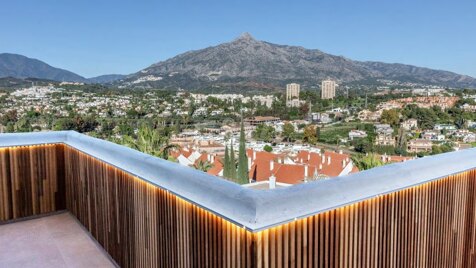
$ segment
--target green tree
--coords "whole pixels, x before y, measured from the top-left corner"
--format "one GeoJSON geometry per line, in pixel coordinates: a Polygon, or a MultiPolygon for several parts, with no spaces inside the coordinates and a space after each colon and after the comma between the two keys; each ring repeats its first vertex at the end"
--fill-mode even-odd
{"type": "Polygon", "coordinates": [[[403,128],[399,128],[398,133],[396,145],[395,151],[399,154],[404,155],[406,154],[407,142],[406,132],[403,128]]]}
{"type": "Polygon", "coordinates": [[[225,178],[229,178],[231,177],[230,170],[230,159],[228,145],[226,145],[225,148],[225,153],[224,160],[223,175],[225,178]]]}
{"type": "Polygon", "coordinates": [[[5,115],[0,116],[0,124],[6,125],[9,123],[16,123],[16,122],[18,119],[18,115],[16,110],[9,110],[9,111],[4,114],[5,115]]]}
{"type": "Polygon", "coordinates": [[[99,124],[95,118],[91,115],[84,118],[79,116],[75,118],[75,130],[81,133],[90,132],[94,130],[99,124]]]}
{"type": "Polygon", "coordinates": [[[293,141],[295,139],[295,135],[296,135],[294,126],[290,123],[285,123],[283,127],[282,135],[284,139],[285,140],[289,142],[293,141]]]}
{"type": "Polygon", "coordinates": [[[356,155],[352,156],[352,160],[355,165],[360,169],[358,170],[367,170],[376,167],[384,165],[384,163],[379,159],[378,155],[373,154],[370,154],[366,155],[356,155]]]}
{"type": "Polygon", "coordinates": [[[253,138],[256,138],[254,139],[259,140],[267,142],[271,142],[275,137],[275,131],[274,127],[265,125],[266,124],[261,124],[257,126],[255,131],[253,133],[253,138]]]}
{"type": "Polygon", "coordinates": [[[356,139],[353,143],[355,151],[361,153],[369,153],[373,151],[373,143],[368,139],[356,139]]]}
{"type": "Polygon", "coordinates": [[[75,130],[76,127],[75,122],[72,118],[63,118],[56,120],[52,129],[57,131],[60,130],[75,130]]]}
{"type": "Polygon", "coordinates": [[[233,140],[231,143],[230,153],[230,157],[229,168],[230,168],[229,173],[230,171],[230,177],[228,177],[234,181],[238,180],[237,179],[236,165],[235,154],[233,146],[233,140]]]}
{"type": "Polygon", "coordinates": [[[240,184],[245,184],[249,182],[248,160],[246,152],[246,142],[245,138],[244,125],[242,120],[241,125],[240,136],[239,147],[238,164],[237,179],[240,184]]]}
{"type": "Polygon", "coordinates": [[[32,130],[32,128],[30,120],[28,117],[21,117],[15,124],[15,132],[31,132],[32,130]]]}
{"type": "Polygon", "coordinates": [[[434,145],[432,146],[432,150],[431,154],[434,155],[443,153],[450,152],[454,150],[451,144],[449,143],[443,143],[445,144],[438,145],[434,145]]]}
{"type": "Polygon", "coordinates": [[[268,145],[264,145],[263,150],[267,152],[272,152],[273,148],[272,146],[268,145]]]}
{"type": "Polygon", "coordinates": [[[206,172],[212,168],[213,168],[213,164],[208,161],[205,161],[199,160],[197,164],[195,165],[196,169],[200,170],[204,172],[206,172]]]}
{"type": "Polygon", "coordinates": [[[168,159],[171,150],[178,147],[177,146],[169,143],[169,137],[165,135],[161,135],[158,131],[145,124],[139,128],[138,133],[136,138],[127,135],[123,137],[123,144],[139,151],[165,159],[168,159]]]}
{"type": "Polygon", "coordinates": [[[398,126],[399,122],[399,115],[398,110],[394,109],[390,109],[392,110],[385,110],[383,111],[380,119],[382,123],[388,124],[395,127],[396,126],[398,126]]]}
{"type": "Polygon", "coordinates": [[[311,144],[313,145],[317,143],[316,127],[312,125],[309,125],[304,128],[303,139],[303,141],[309,144],[311,144]]]}

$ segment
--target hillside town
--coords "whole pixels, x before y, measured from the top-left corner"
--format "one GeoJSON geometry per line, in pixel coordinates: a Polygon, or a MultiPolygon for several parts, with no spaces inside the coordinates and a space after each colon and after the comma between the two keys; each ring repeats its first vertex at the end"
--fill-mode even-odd
{"type": "Polygon", "coordinates": [[[469,148],[476,145],[476,92],[468,90],[449,90],[440,88],[380,89],[370,93],[349,95],[348,89],[341,89],[335,80],[323,80],[319,90],[302,89],[298,83],[288,84],[281,92],[270,94],[217,94],[180,91],[144,90],[140,91],[86,90],[87,85],[52,84],[48,86],[34,86],[0,93],[0,132],[19,132],[61,130],[74,130],[142,150],[137,141],[144,132],[144,128],[157,132],[161,143],[169,147],[166,151],[148,152],[182,165],[198,169],[213,175],[235,180],[227,173],[226,158],[240,158],[237,148],[244,145],[247,177],[242,183],[247,187],[262,189],[280,187],[343,176],[381,165],[407,161],[428,155],[469,148]]]}

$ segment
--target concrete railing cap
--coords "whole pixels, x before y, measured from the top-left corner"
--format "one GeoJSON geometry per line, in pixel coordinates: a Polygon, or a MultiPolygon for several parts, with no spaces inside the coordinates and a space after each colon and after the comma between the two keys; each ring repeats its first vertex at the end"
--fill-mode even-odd
{"type": "Polygon", "coordinates": [[[0,134],[0,147],[7,147],[57,143],[65,144],[125,171],[147,182],[151,183],[238,225],[254,232],[320,213],[381,195],[386,194],[476,168],[476,149],[470,149],[438,155],[380,167],[346,176],[269,190],[257,190],[244,187],[215,176],[165,160],[145,154],[129,148],[72,131],[60,131],[58,132],[47,132],[0,134]]]}

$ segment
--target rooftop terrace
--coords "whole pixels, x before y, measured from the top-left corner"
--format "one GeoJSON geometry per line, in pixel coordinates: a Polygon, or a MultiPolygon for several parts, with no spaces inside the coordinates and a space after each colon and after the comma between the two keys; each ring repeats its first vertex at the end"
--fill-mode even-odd
{"type": "Polygon", "coordinates": [[[20,268],[29,267],[94,267],[116,267],[110,260],[107,254],[72,215],[65,211],[64,213],[23,221],[2,225],[0,225],[0,267],[20,268]]]}
{"type": "Polygon", "coordinates": [[[471,250],[476,247],[476,216],[475,148],[385,166],[347,176],[271,190],[255,190],[115,144],[73,132],[48,132],[44,133],[0,134],[0,221],[66,209],[78,219],[119,265],[127,267],[176,266],[235,267],[255,267],[284,263],[300,266],[330,266],[340,262],[345,267],[415,266],[420,267],[475,267],[476,259],[471,250]]]}
{"type": "Polygon", "coordinates": [[[55,132],[6,134],[0,135],[0,147],[23,146],[42,144],[65,144],[97,159],[109,164],[176,195],[251,231],[258,231],[301,218],[327,211],[339,207],[404,189],[475,168],[476,149],[472,149],[413,160],[405,163],[393,164],[347,176],[266,191],[259,191],[241,186],[208,174],[139,152],[123,146],[70,131],[55,132]]]}

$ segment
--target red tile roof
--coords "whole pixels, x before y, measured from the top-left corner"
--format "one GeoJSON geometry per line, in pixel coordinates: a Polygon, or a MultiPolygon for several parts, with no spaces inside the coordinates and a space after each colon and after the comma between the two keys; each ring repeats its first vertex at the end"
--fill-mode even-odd
{"type": "Polygon", "coordinates": [[[326,151],[324,153],[324,162],[323,159],[322,154],[313,152],[305,151],[300,151],[295,159],[295,163],[307,164],[313,166],[318,167],[318,173],[331,177],[339,176],[344,169],[343,162],[344,160],[346,166],[351,160],[350,155],[346,154],[326,151]],[[328,161],[330,156],[330,162],[328,161]]]}
{"type": "MultiPolygon", "coordinates": [[[[255,152],[256,156],[256,159],[263,160],[269,160],[267,161],[273,160],[277,160],[281,158],[283,158],[286,156],[283,154],[276,154],[264,151],[257,151],[255,152]]],[[[252,159],[254,160],[253,157],[253,149],[247,149],[247,156],[252,159]]]]}
{"type": "Polygon", "coordinates": [[[223,165],[220,160],[222,159],[215,158],[215,161],[213,163],[213,167],[207,171],[207,173],[216,176],[220,175],[219,174],[223,169],[223,165]]]}
{"type": "Polygon", "coordinates": [[[174,150],[170,152],[170,154],[173,158],[177,158],[181,155],[182,155],[187,158],[193,153],[193,151],[192,149],[188,149],[180,148],[175,150],[174,150]]]}
{"type": "Polygon", "coordinates": [[[379,156],[382,161],[386,163],[391,163],[404,162],[410,160],[415,159],[415,157],[408,156],[390,155],[381,155],[379,156]]]}
{"type": "MultiPolygon", "coordinates": [[[[223,167],[223,165],[220,158],[213,156],[212,167],[206,172],[209,174],[213,175],[218,176],[221,171],[222,171],[223,167]]],[[[200,161],[205,162],[205,161],[209,161],[209,154],[205,153],[202,153],[198,159],[196,160],[194,164],[195,166],[196,167],[200,161]]]]}

